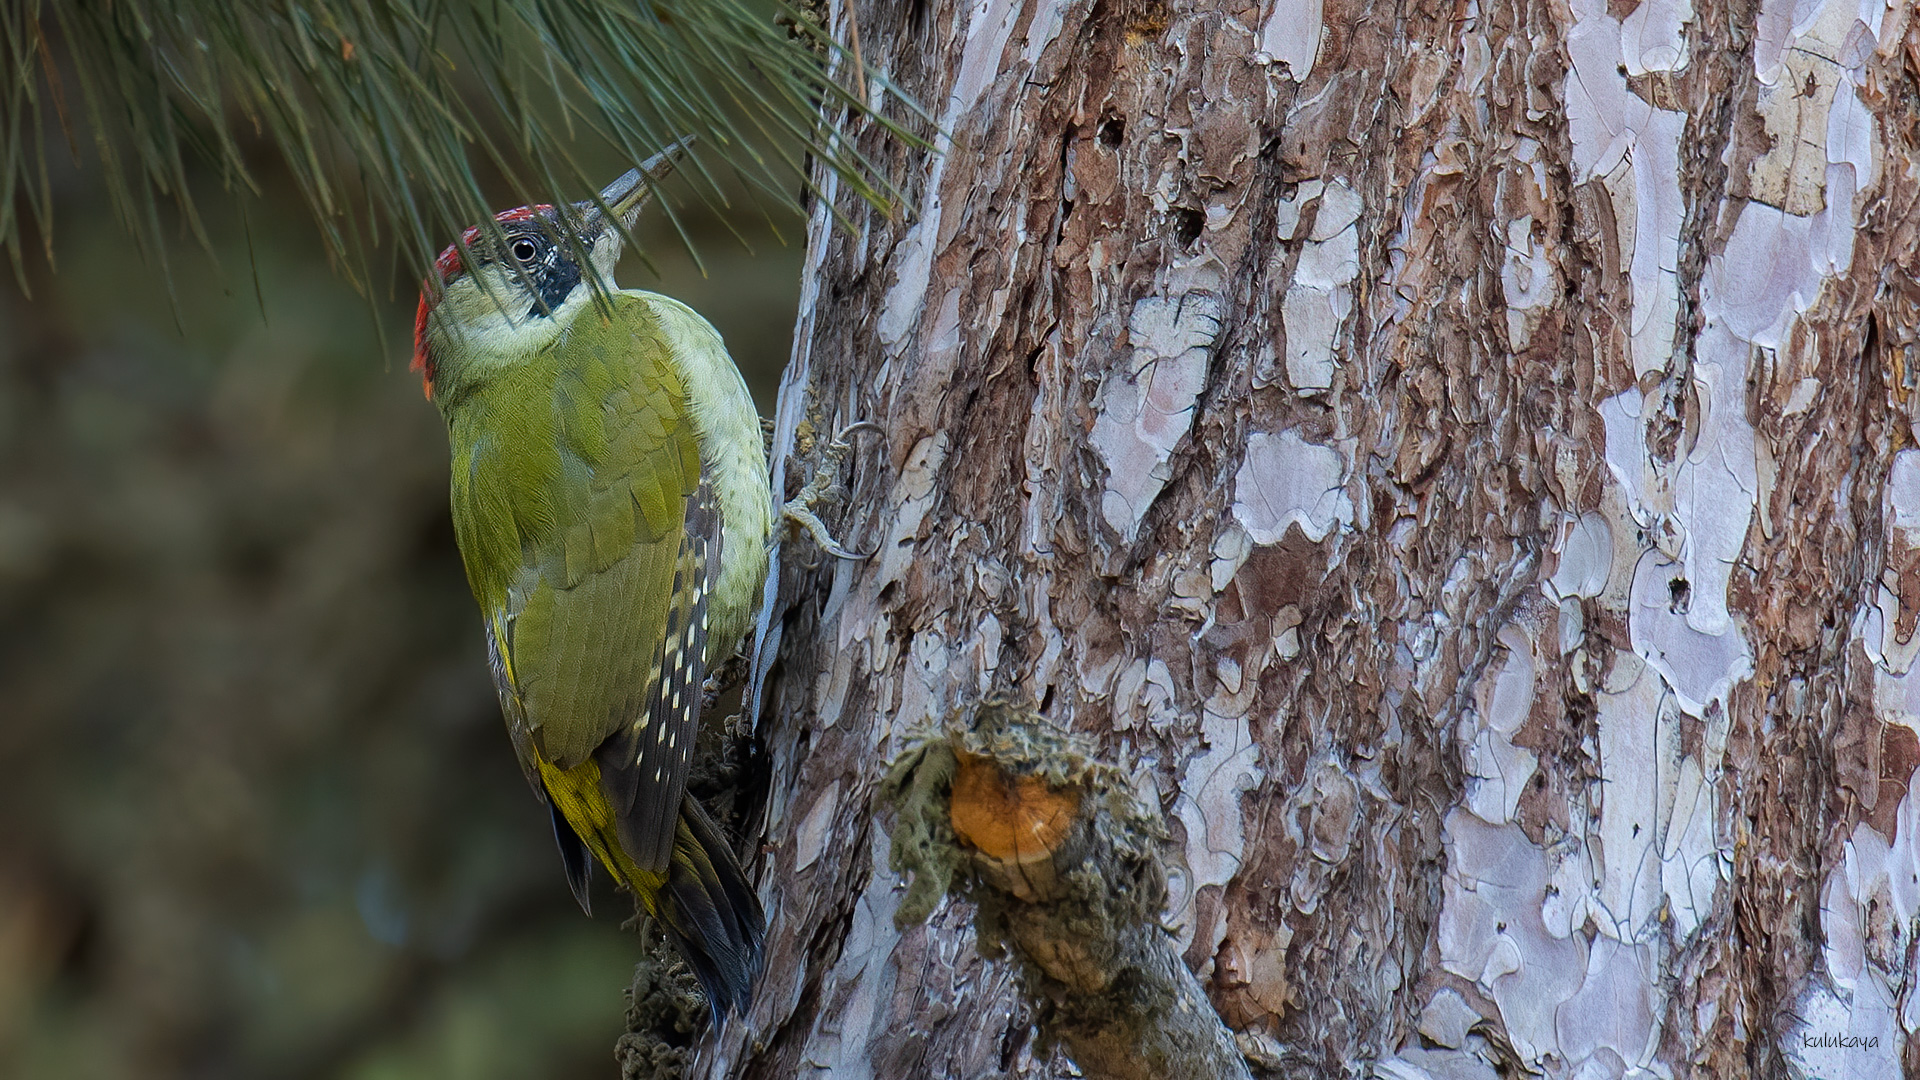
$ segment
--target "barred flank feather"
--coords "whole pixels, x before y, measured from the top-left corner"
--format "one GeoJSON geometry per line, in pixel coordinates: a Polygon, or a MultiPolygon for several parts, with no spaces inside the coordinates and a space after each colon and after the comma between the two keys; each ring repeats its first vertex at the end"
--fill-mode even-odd
{"type": "Polygon", "coordinates": [[[690,794],[683,800],[667,882],[653,900],[654,913],[705,991],[716,1026],[730,1010],[745,1013],[753,985],[762,967],[765,918],[756,893],[747,882],[726,838],[690,794]]]}
{"type": "Polygon", "coordinates": [[[665,633],[650,669],[648,704],[625,737],[611,738],[597,755],[601,762],[603,784],[614,807],[621,846],[642,870],[664,872],[677,841],[676,820],[698,732],[705,676],[709,600],[721,553],[722,529],[713,483],[704,479],[687,502],[686,524],[668,598],[665,633]]]}

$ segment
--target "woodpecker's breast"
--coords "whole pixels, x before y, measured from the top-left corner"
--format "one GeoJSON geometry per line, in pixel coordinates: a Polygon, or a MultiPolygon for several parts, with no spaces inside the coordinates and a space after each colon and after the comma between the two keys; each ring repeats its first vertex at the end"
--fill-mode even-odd
{"type": "Polygon", "coordinates": [[[624,293],[647,303],[669,347],[669,355],[685,384],[700,451],[702,471],[716,489],[723,523],[721,562],[711,596],[708,666],[723,662],[736,650],[752,623],[768,570],[767,548],[772,526],[771,495],[759,417],[744,381],[717,331],[691,308],[666,296],[630,289],[624,293]]]}

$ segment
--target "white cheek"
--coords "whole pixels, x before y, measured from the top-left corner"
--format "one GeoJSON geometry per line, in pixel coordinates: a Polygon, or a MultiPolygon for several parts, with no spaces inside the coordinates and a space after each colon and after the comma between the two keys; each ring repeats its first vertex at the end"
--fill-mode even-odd
{"type": "Polygon", "coordinates": [[[518,326],[526,321],[525,314],[530,305],[530,294],[521,284],[496,269],[490,267],[459,279],[451,284],[437,309],[448,324],[473,332],[518,326]],[[485,275],[484,287],[480,278],[485,275]]]}
{"type": "Polygon", "coordinates": [[[538,313],[533,294],[512,277],[494,266],[479,271],[489,278],[485,290],[472,274],[451,284],[434,314],[436,329],[470,355],[511,361],[539,350],[554,339],[585,291],[577,288],[551,317],[538,313]]]}

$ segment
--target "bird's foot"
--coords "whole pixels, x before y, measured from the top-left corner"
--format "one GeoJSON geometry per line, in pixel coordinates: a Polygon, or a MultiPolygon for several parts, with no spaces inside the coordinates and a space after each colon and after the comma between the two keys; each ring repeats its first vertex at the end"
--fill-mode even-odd
{"type": "Polygon", "coordinates": [[[849,437],[863,430],[879,432],[883,430],[879,425],[865,421],[852,424],[840,431],[822,450],[807,484],[795,497],[784,504],[780,514],[786,522],[807,534],[821,550],[837,559],[866,560],[878,551],[856,552],[847,550],[835,540],[816,511],[821,505],[840,500],[842,493],[837,484],[839,469],[852,447],[849,437]]]}
{"type": "Polygon", "coordinates": [[[744,652],[735,652],[706,675],[703,686],[702,715],[710,714],[733,691],[739,689],[746,681],[749,670],[748,658],[744,652]]]}

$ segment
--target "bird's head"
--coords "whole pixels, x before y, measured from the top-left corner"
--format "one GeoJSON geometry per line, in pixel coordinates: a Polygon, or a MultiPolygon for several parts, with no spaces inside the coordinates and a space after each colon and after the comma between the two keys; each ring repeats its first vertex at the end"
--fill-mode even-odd
{"type": "Polygon", "coordinates": [[[561,208],[542,204],[497,213],[498,238],[477,226],[466,229],[459,244],[448,247],[435,262],[436,277],[424,281],[416,319],[412,368],[421,375],[426,395],[432,399],[435,381],[449,352],[506,361],[532,353],[550,342],[592,301],[594,281],[610,289],[626,231],[630,229],[650,193],[652,183],[670,167],[678,145],[621,176],[593,199],[561,208]]]}

